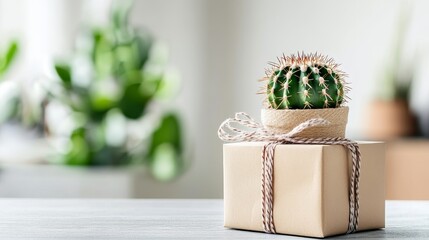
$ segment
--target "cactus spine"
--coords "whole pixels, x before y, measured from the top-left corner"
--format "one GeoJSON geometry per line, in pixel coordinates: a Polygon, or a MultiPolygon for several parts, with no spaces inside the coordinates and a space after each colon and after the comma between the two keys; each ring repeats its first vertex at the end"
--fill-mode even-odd
{"type": "Polygon", "coordinates": [[[275,109],[299,109],[322,108],[333,108],[341,106],[347,99],[346,95],[349,89],[345,81],[346,74],[337,68],[339,65],[335,63],[333,59],[316,53],[307,55],[303,53],[296,55],[278,57],[278,63],[269,63],[273,67],[266,72],[264,92],[267,96],[268,107],[275,109]]]}

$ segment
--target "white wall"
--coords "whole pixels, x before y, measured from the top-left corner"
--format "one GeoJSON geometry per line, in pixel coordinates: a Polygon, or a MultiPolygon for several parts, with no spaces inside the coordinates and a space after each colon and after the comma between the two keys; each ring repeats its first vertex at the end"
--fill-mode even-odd
{"type": "MultiPolygon", "coordinates": [[[[370,0],[358,1],[348,1],[332,0],[327,1],[241,0],[200,1],[196,0],[137,0],[132,14],[132,21],[147,27],[161,40],[169,45],[171,52],[171,63],[179,69],[182,75],[183,88],[174,106],[183,113],[188,133],[192,162],[187,173],[173,183],[161,183],[146,181],[141,188],[144,196],[151,197],[192,197],[209,198],[222,196],[222,143],[217,138],[217,128],[221,121],[239,111],[245,111],[259,119],[262,97],[255,94],[261,84],[256,81],[263,76],[268,61],[273,60],[283,52],[288,54],[303,50],[308,52],[315,51],[327,54],[343,64],[342,68],[349,74],[352,88],[350,105],[351,109],[347,136],[354,138],[362,138],[364,109],[374,95],[374,91],[380,87],[379,80],[389,60],[395,26],[398,22],[400,9],[410,5],[414,12],[411,29],[407,38],[405,58],[410,58],[416,50],[422,54],[424,61],[419,63],[420,79],[423,80],[426,72],[424,64],[428,64],[429,18],[427,12],[429,1],[395,1],[391,0],[375,1],[370,0]]],[[[37,26],[46,35],[52,38],[53,53],[67,53],[70,49],[70,39],[78,25],[77,19],[81,2],[69,0],[54,4],[56,8],[49,8],[56,13],[48,12],[52,18],[43,22],[38,21],[34,22],[47,26],[37,26]],[[58,31],[65,37],[56,37],[58,31]]],[[[0,34],[9,26],[10,19],[32,23],[32,19],[22,20],[10,13],[4,18],[5,8],[21,9],[21,5],[0,0],[0,34]]],[[[428,83],[418,83],[423,85],[415,91],[419,93],[413,101],[420,109],[429,106],[427,96],[428,83]]],[[[26,15],[36,19],[52,1],[44,0],[36,6],[29,1],[21,0],[39,13],[32,13],[27,9],[26,15]]],[[[101,9],[105,9],[106,1],[96,1],[91,8],[102,18],[101,9]]],[[[31,33],[37,40],[37,31],[29,31],[26,36],[31,33]]],[[[42,41],[38,39],[38,44],[42,45],[42,41]]],[[[29,30],[28,25],[24,30],[29,30]]]]}

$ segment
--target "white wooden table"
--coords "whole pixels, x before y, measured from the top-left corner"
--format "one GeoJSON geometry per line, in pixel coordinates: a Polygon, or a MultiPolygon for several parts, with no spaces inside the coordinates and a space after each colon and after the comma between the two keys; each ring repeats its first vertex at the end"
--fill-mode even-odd
{"type": "MultiPolygon", "coordinates": [[[[296,239],[300,238],[284,235],[272,235],[255,232],[227,229],[223,227],[223,200],[99,200],[63,199],[0,199],[0,239],[102,239],[296,239]]],[[[386,229],[340,236],[335,238],[346,239],[351,238],[362,239],[375,238],[388,239],[392,238],[429,239],[429,201],[388,201],[386,208],[386,229]]]]}

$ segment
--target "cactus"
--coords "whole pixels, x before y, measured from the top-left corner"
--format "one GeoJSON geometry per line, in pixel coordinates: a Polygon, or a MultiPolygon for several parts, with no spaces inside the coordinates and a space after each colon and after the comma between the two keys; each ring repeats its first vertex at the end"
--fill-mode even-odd
{"type": "Polygon", "coordinates": [[[346,74],[337,68],[339,65],[335,63],[333,59],[316,53],[307,55],[303,53],[296,55],[278,57],[278,63],[269,63],[273,67],[267,71],[264,79],[266,82],[263,92],[267,94],[268,107],[275,109],[299,109],[322,108],[333,108],[341,106],[347,99],[346,95],[349,89],[345,80],[346,74]]]}

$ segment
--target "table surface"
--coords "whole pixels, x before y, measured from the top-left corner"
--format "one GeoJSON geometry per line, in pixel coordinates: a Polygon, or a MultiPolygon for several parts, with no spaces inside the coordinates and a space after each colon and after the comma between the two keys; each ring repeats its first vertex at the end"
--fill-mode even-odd
{"type": "MultiPolygon", "coordinates": [[[[256,232],[227,229],[223,227],[223,200],[151,200],[123,199],[119,200],[107,199],[94,200],[80,199],[0,199],[0,239],[42,239],[46,238],[57,239],[61,238],[74,239],[296,239],[300,237],[267,234],[256,232]]],[[[370,231],[335,237],[342,239],[354,238],[358,239],[379,238],[384,239],[395,238],[429,238],[429,201],[387,201],[386,208],[386,229],[370,231]]]]}

